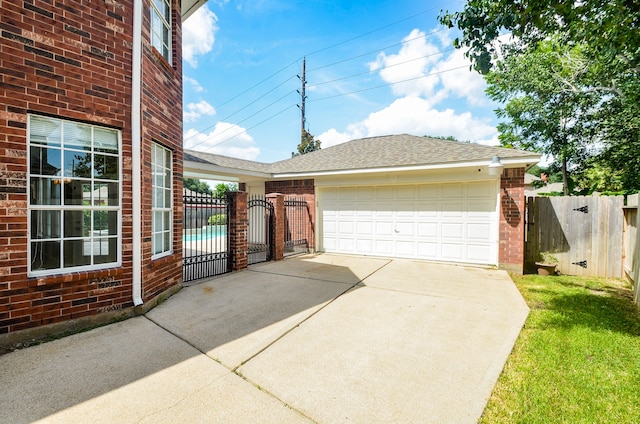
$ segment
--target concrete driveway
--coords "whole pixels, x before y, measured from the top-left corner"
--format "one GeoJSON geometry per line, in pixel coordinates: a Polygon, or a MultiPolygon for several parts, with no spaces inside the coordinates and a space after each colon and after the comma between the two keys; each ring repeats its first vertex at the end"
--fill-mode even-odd
{"type": "Polygon", "coordinates": [[[238,423],[472,423],[477,422],[529,310],[508,275],[503,271],[412,261],[322,254],[305,256],[253,266],[249,270],[218,277],[187,287],[144,316],[0,356],[0,422],[23,423],[41,420],[49,423],[92,422],[147,423],[167,422],[238,423]]]}

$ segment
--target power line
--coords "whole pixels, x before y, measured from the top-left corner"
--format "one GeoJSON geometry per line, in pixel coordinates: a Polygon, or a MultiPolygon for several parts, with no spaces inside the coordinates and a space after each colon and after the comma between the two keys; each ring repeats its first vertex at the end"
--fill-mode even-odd
{"type": "Polygon", "coordinates": [[[429,57],[446,53],[447,52],[455,50],[455,48],[451,48],[449,49],[443,50],[427,55],[419,57],[405,61],[386,66],[383,68],[379,68],[374,70],[362,72],[339,78],[332,80],[309,85],[308,87],[315,87],[326,84],[351,78],[362,75],[369,74],[372,72],[378,71],[382,69],[388,69],[393,67],[398,66],[415,61],[423,59],[429,57]]]}
{"type": "Polygon", "coordinates": [[[320,101],[343,96],[354,94],[362,92],[390,86],[402,83],[420,79],[435,75],[453,71],[469,67],[469,65],[464,65],[457,67],[448,69],[430,73],[421,76],[394,82],[372,87],[362,89],[346,93],[342,93],[317,99],[309,100],[312,102],[320,101]]]}

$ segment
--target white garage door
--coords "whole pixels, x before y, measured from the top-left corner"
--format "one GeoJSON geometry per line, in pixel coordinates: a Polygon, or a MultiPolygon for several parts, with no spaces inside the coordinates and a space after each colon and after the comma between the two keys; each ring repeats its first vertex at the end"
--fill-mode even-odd
{"type": "Polygon", "coordinates": [[[322,219],[322,250],[327,252],[411,258],[468,263],[497,264],[498,227],[497,198],[497,183],[492,180],[480,182],[390,186],[326,188],[319,190],[319,206],[322,219]]]}

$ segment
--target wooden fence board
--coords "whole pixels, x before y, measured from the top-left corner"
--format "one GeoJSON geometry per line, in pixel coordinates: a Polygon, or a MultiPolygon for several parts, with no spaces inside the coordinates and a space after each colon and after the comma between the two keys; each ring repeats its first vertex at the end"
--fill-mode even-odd
{"type": "Polygon", "coordinates": [[[622,211],[623,203],[623,196],[572,196],[568,197],[527,197],[527,233],[525,251],[525,267],[531,270],[540,257],[541,252],[548,251],[558,258],[560,272],[571,275],[618,277],[622,277],[623,237],[624,216],[622,211]]]}

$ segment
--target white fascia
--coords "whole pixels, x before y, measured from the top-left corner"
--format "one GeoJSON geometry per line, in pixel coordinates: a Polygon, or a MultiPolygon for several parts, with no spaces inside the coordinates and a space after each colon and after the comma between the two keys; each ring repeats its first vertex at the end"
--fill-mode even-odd
{"type": "MultiPolygon", "coordinates": [[[[273,178],[277,179],[310,177],[329,176],[349,175],[367,173],[387,173],[396,172],[419,171],[450,169],[474,167],[486,167],[490,164],[490,159],[486,160],[481,160],[450,163],[444,163],[424,165],[371,168],[321,171],[273,174],[273,178]]],[[[540,155],[532,155],[532,156],[513,158],[501,158],[501,162],[507,167],[512,168],[521,166],[526,167],[539,161],[540,155]]]]}

